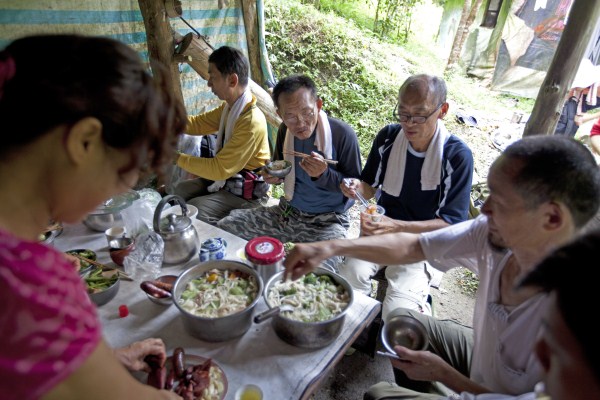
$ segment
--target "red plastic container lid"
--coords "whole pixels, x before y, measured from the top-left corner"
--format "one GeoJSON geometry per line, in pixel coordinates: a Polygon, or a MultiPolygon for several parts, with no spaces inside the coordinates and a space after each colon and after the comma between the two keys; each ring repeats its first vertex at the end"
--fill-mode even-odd
{"type": "Polygon", "coordinates": [[[263,265],[273,264],[283,259],[285,255],[283,243],[277,239],[271,237],[263,236],[252,239],[246,244],[245,249],[246,256],[249,261],[256,264],[263,265]]]}

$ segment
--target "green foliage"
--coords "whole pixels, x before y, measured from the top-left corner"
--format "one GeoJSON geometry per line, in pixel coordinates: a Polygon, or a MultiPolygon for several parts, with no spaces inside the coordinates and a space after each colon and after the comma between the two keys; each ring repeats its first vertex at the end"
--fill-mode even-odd
{"type": "Polygon", "coordinates": [[[390,74],[383,55],[379,56],[372,45],[373,38],[365,31],[360,29],[353,23],[336,16],[332,13],[319,13],[313,6],[305,6],[295,1],[266,1],[265,15],[266,44],[271,64],[277,79],[295,73],[306,74],[315,80],[321,97],[324,102],[324,110],[334,117],[345,121],[356,130],[363,157],[368,153],[374,136],[378,130],[392,121],[391,113],[395,104],[399,84],[395,74],[390,74]],[[369,55],[371,59],[365,59],[364,55],[369,55]],[[373,73],[378,69],[385,72],[373,73]]]}
{"type": "Polygon", "coordinates": [[[465,268],[459,268],[457,278],[458,284],[463,292],[467,295],[473,296],[477,290],[479,283],[479,278],[474,273],[469,270],[465,268]]]}

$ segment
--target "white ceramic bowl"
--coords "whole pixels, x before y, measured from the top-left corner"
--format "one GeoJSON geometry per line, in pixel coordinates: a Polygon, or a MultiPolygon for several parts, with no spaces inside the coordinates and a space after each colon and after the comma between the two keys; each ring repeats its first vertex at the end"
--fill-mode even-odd
{"type": "MultiPolygon", "coordinates": [[[[164,209],[163,210],[161,214],[161,218],[163,218],[170,214],[182,215],[182,210],[180,206],[179,205],[175,205],[164,209]]],[[[198,213],[198,209],[194,206],[189,204],[185,204],[188,210],[187,215],[191,220],[195,219],[198,213]]]]}

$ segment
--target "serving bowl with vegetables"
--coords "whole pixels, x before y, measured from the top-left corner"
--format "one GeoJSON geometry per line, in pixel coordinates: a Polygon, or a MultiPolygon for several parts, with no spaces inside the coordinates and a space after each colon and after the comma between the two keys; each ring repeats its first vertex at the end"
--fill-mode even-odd
{"type": "Polygon", "coordinates": [[[82,276],[88,273],[95,268],[91,263],[85,261],[78,257],[82,257],[92,261],[97,261],[97,254],[93,250],[87,249],[73,249],[65,252],[67,254],[75,256],[79,259],[80,267],[78,272],[82,276]]]}
{"type": "Polygon", "coordinates": [[[93,268],[91,271],[84,275],[84,280],[87,287],[88,294],[90,298],[97,306],[101,306],[107,303],[117,295],[120,285],[119,274],[117,270],[103,271],[102,268],[93,268]]]}
{"type": "Polygon", "coordinates": [[[175,304],[182,316],[185,328],[191,335],[203,340],[214,342],[225,341],[241,336],[250,328],[255,307],[263,290],[263,284],[262,280],[255,270],[243,263],[230,260],[212,260],[192,267],[180,274],[174,285],[172,294],[175,304]]]}
{"type": "Polygon", "coordinates": [[[283,281],[285,271],[281,271],[273,276],[266,285],[264,292],[265,299],[269,310],[255,317],[255,322],[263,322],[265,315],[271,317],[274,330],[281,339],[295,346],[305,348],[322,348],[333,342],[340,334],[347,310],[351,307],[353,300],[353,290],[349,283],[342,277],[320,266],[314,272],[306,275],[295,281],[283,281]]]}

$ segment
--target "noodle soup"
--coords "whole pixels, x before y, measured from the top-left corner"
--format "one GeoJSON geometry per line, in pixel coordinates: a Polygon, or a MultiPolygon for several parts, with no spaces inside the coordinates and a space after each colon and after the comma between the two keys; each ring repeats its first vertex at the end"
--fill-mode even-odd
{"type": "Polygon", "coordinates": [[[295,309],[292,311],[282,311],[280,315],[289,319],[305,322],[320,322],[332,319],[346,309],[351,299],[349,294],[343,286],[336,282],[329,276],[324,274],[320,275],[310,273],[299,279],[294,281],[280,281],[273,284],[268,293],[268,302],[271,307],[286,305],[291,305],[295,309]]]}
{"type": "Polygon", "coordinates": [[[181,308],[193,315],[205,318],[218,318],[237,313],[247,308],[257,298],[259,287],[255,277],[241,271],[221,269],[212,269],[197,278],[190,280],[185,287],[178,301],[181,308]]]}

